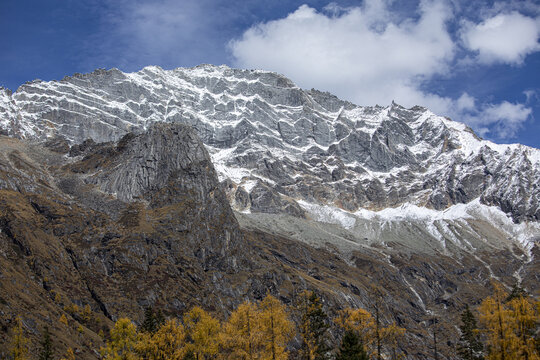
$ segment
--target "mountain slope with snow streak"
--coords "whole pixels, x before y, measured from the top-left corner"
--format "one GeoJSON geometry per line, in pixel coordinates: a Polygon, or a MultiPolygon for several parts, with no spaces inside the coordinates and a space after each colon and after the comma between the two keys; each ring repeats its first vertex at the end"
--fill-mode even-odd
{"type": "Polygon", "coordinates": [[[42,141],[60,137],[72,146],[90,138],[97,142],[117,140],[130,131],[143,131],[155,122],[180,122],[193,126],[209,150],[219,177],[224,182],[232,207],[243,214],[284,214],[326,222],[334,222],[336,214],[347,220],[342,224],[345,228],[355,226],[356,219],[429,222],[458,220],[443,218],[449,210],[463,205],[469,209],[462,219],[476,218],[495,206],[513,229],[503,235],[522,239],[517,241],[529,249],[539,236],[536,225],[540,217],[540,150],[517,144],[501,145],[480,139],[465,125],[434,114],[425,108],[419,106],[408,109],[394,103],[388,106],[358,106],[327,93],[303,90],[281,75],[265,71],[232,69],[226,66],[201,65],[196,67],[167,70],[152,66],[135,73],[124,73],[119,70],[98,70],[89,74],[76,74],[58,81],[34,81],[21,86],[14,94],[0,89],[0,127],[11,136],[42,141]],[[516,235],[521,226],[529,229],[516,235]]]}

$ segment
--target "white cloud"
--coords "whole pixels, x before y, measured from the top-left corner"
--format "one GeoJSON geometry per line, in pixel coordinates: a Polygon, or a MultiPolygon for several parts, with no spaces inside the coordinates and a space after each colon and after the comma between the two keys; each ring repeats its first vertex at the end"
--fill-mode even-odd
{"type": "Polygon", "coordinates": [[[464,22],[462,37],[465,46],[469,49],[478,52],[478,60],[483,63],[489,64],[498,62],[512,64],[521,64],[527,55],[540,50],[540,44],[537,42],[540,35],[540,19],[534,19],[520,14],[516,12],[512,12],[507,14],[498,14],[478,24],[474,24],[470,22],[464,22]]]}
{"type": "Polygon", "coordinates": [[[528,104],[532,102],[536,102],[540,101],[540,97],[536,91],[531,89],[530,89],[523,91],[523,93],[526,97],[526,103],[528,104]]]}
{"type": "Polygon", "coordinates": [[[473,97],[466,93],[464,93],[457,99],[456,103],[458,111],[472,111],[475,109],[475,105],[476,101],[473,97]]]}
{"type": "Polygon", "coordinates": [[[123,70],[130,71],[136,70],[148,65],[159,65],[166,68],[174,68],[180,66],[193,66],[202,63],[210,63],[221,64],[225,61],[226,53],[225,43],[234,35],[236,29],[230,25],[241,19],[245,19],[250,12],[242,7],[253,0],[180,0],[105,0],[107,12],[103,15],[102,24],[96,37],[96,42],[89,45],[87,62],[99,65],[104,62],[104,58],[123,70]]]}
{"type": "Polygon", "coordinates": [[[514,137],[516,133],[522,126],[524,122],[528,119],[532,112],[531,108],[527,108],[522,104],[516,104],[504,101],[501,104],[488,106],[481,114],[480,119],[484,121],[484,124],[489,125],[495,123],[497,132],[499,137],[508,138],[514,137]]]}
{"type": "Polygon", "coordinates": [[[496,137],[502,139],[507,139],[515,137],[518,131],[522,128],[524,124],[530,117],[532,113],[531,108],[519,103],[511,103],[507,101],[503,101],[498,104],[486,104],[478,108],[471,108],[460,112],[461,120],[466,122],[476,130],[482,136],[488,135],[492,137],[496,137]]]}
{"type": "Polygon", "coordinates": [[[355,7],[331,14],[320,13],[305,4],[284,18],[257,25],[247,30],[242,37],[231,42],[230,47],[237,66],[242,67],[267,69],[283,73],[290,77],[301,86],[324,89],[361,104],[388,104],[394,99],[407,105],[414,105],[425,97],[417,87],[423,78],[448,71],[448,65],[453,59],[455,46],[444,24],[452,11],[441,2],[422,2],[419,9],[420,15],[418,20],[393,21],[384,3],[379,1],[369,1],[361,8],[355,7]]]}
{"type": "MultiPolygon", "coordinates": [[[[492,138],[507,139],[516,136],[517,132],[530,117],[531,109],[521,104],[516,104],[505,101],[497,104],[480,102],[466,92],[456,99],[438,95],[424,90],[423,85],[435,76],[447,76],[458,66],[470,66],[476,63],[467,53],[463,54],[447,28],[447,23],[454,16],[445,1],[421,1],[418,10],[419,17],[405,19],[391,12],[384,1],[369,0],[361,7],[343,8],[331,3],[321,13],[305,4],[284,18],[255,25],[229,44],[236,66],[246,68],[258,68],[283,73],[304,88],[316,88],[329,91],[341,97],[363,105],[388,104],[393,100],[405,106],[423,105],[439,114],[449,116],[455,120],[466,122],[482,135],[487,135],[492,138]],[[456,60],[456,53],[465,57],[456,60]]],[[[467,38],[468,46],[478,50],[484,62],[490,57],[516,63],[537,46],[529,39],[536,41],[537,32],[533,32],[528,18],[517,13],[496,16],[479,25],[468,23],[463,36],[467,38]],[[496,42],[491,42],[492,37],[500,36],[504,44],[497,47],[496,42]],[[512,40],[516,31],[522,32],[526,39],[512,40]]]]}

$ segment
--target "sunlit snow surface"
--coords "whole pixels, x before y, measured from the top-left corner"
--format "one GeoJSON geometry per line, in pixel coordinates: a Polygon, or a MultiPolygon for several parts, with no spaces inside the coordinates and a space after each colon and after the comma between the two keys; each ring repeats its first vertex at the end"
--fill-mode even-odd
{"type": "MultiPolygon", "coordinates": [[[[365,209],[361,209],[355,212],[349,212],[332,206],[311,204],[305,201],[297,201],[314,220],[325,223],[336,224],[353,231],[358,220],[368,220],[384,226],[389,226],[393,223],[413,223],[422,224],[433,237],[438,240],[449,239],[454,240],[457,245],[464,240],[456,237],[449,225],[458,223],[462,226],[469,226],[468,220],[482,220],[488,222],[502,231],[509,237],[517,241],[525,250],[530,251],[534,243],[534,238],[540,234],[540,224],[536,222],[523,222],[519,224],[514,223],[511,218],[497,207],[482,204],[478,198],[466,204],[456,204],[443,211],[439,211],[410,204],[404,204],[395,208],[389,208],[379,211],[373,211],[365,209]]],[[[470,226],[469,231],[475,231],[470,226]]]]}

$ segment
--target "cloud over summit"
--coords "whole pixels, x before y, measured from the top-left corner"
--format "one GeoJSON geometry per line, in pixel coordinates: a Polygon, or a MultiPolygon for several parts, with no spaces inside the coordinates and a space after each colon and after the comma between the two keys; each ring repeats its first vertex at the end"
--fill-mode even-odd
{"type": "Polygon", "coordinates": [[[405,17],[392,11],[385,1],[366,1],[362,6],[345,8],[332,4],[319,11],[305,4],[283,18],[257,24],[248,29],[239,37],[228,43],[236,67],[257,68],[283,73],[303,87],[326,90],[361,105],[388,104],[393,100],[406,106],[423,105],[442,115],[467,122],[481,133],[501,138],[511,138],[530,116],[531,109],[522,104],[505,101],[499,103],[481,102],[465,92],[456,97],[442,96],[429,89],[435,78],[449,78],[463,66],[480,66],[497,62],[519,64],[528,55],[538,50],[538,21],[515,12],[498,14],[477,23],[467,20],[458,23],[454,17],[455,7],[442,0],[420,1],[415,14],[405,17]],[[450,24],[462,28],[451,33],[450,24]]]}
{"type": "Polygon", "coordinates": [[[302,86],[317,86],[362,104],[387,104],[393,99],[415,90],[417,84],[423,77],[446,72],[448,68],[448,61],[453,59],[454,45],[444,25],[448,15],[448,8],[441,3],[424,4],[421,8],[421,17],[416,21],[392,22],[386,8],[373,6],[368,3],[363,7],[346,9],[337,15],[320,12],[304,4],[285,18],[257,25],[247,30],[240,39],[232,41],[230,46],[237,65],[241,67],[255,67],[272,70],[286,74],[302,86]]]}

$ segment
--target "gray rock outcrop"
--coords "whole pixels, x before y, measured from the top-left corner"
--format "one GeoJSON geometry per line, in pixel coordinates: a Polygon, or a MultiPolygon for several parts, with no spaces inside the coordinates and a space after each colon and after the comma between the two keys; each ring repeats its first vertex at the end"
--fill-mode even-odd
{"type": "MultiPolygon", "coordinates": [[[[13,94],[4,89],[0,91],[0,127],[6,133],[24,138],[44,140],[60,136],[70,144],[79,144],[88,139],[98,142],[118,140],[128,132],[142,132],[155,122],[181,123],[193,126],[209,150],[221,180],[228,179],[236,185],[229,188],[228,196],[234,206],[236,197],[258,201],[261,197],[261,188],[249,185],[257,181],[272,190],[265,197],[277,200],[263,206],[254,203],[241,207],[246,211],[274,213],[296,208],[290,201],[301,200],[338,207],[350,211],[361,209],[379,210],[409,203],[440,210],[479,198],[482,203],[499,207],[517,222],[540,220],[540,188],[533,186],[539,179],[540,159],[539,150],[519,145],[498,145],[479,139],[464,125],[435,115],[421,107],[406,109],[394,103],[386,107],[362,107],[339,99],[328,93],[301,90],[286,78],[275,73],[232,69],[225,66],[202,65],[194,68],[167,70],[150,66],[136,73],[127,74],[115,69],[75,75],[53,82],[36,81],[23,85],[13,94]],[[250,199],[242,192],[258,191],[250,199]]],[[[301,217],[302,211],[292,210],[301,217]]]]}

